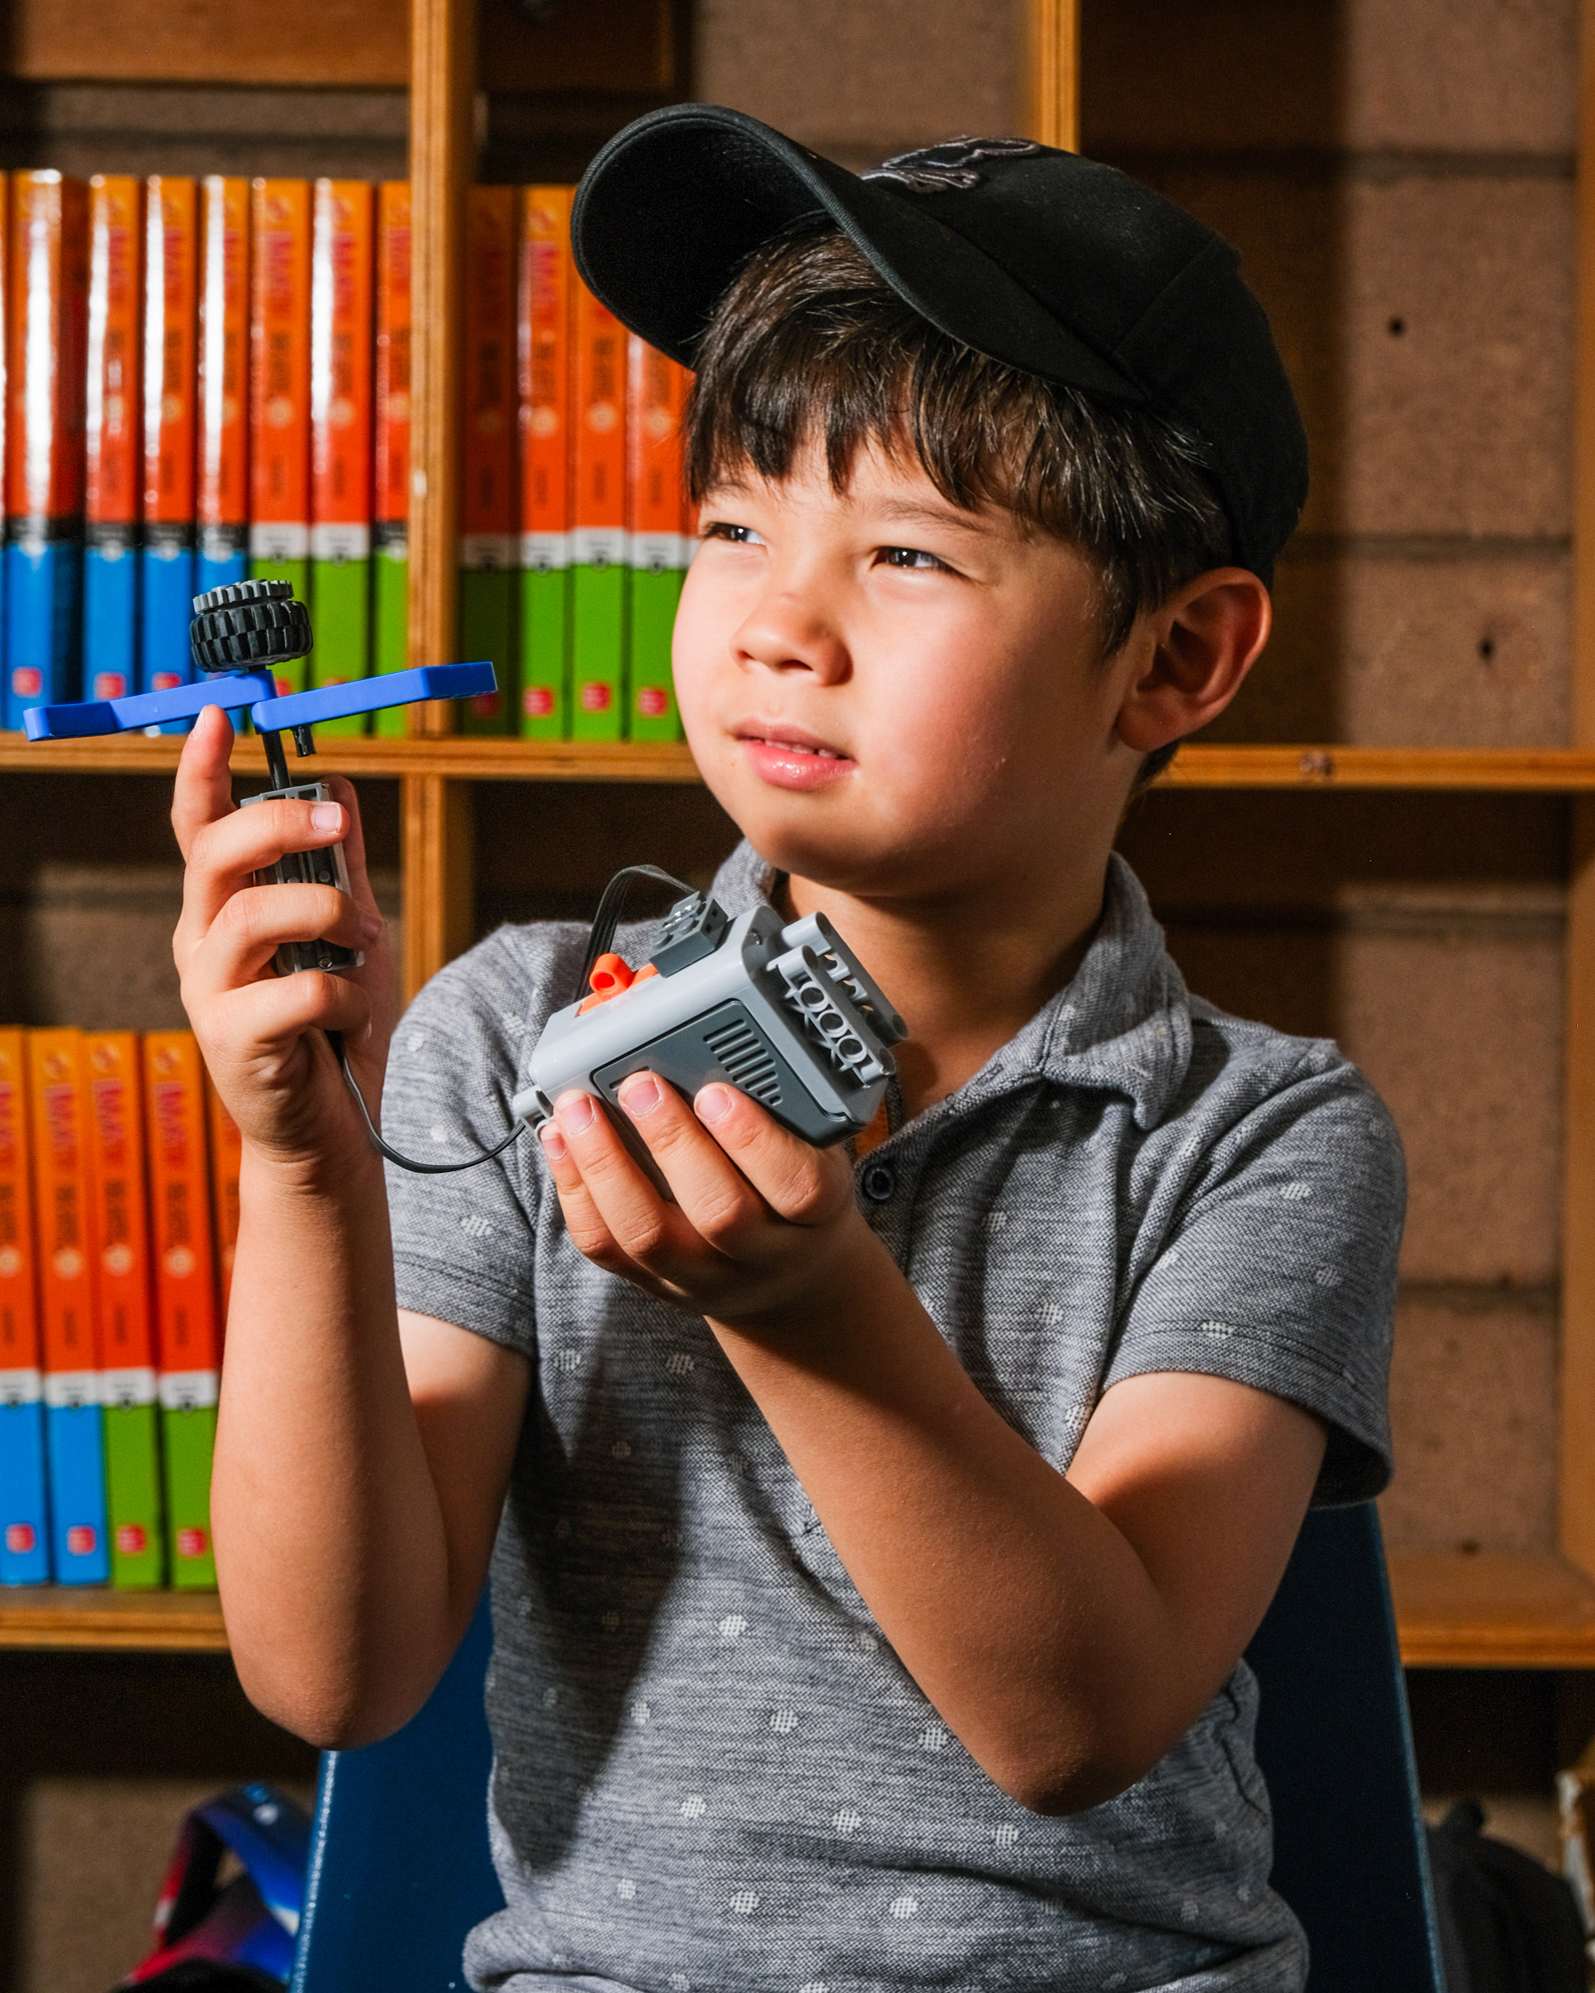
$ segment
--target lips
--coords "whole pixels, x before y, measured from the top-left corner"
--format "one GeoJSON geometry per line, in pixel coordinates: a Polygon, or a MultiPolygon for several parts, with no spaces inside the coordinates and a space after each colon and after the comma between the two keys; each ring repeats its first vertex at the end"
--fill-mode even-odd
{"type": "Polygon", "coordinates": [[[732,731],[754,773],[764,781],[779,788],[808,790],[826,786],[851,773],[856,764],[844,751],[791,724],[759,721],[739,725],[732,731]]]}

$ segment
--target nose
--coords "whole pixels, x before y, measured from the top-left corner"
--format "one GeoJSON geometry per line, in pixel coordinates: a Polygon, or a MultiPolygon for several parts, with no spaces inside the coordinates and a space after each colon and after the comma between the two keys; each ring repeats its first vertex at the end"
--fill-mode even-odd
{"type": "Polygon", "coordinates": [[[787,578],[770,581],[731,638],[739,662],[758,665],[779,673],[805,672],[828,684],[846,676],[850,669],[849,651],[834,621],[812,590],[787,578]]]}

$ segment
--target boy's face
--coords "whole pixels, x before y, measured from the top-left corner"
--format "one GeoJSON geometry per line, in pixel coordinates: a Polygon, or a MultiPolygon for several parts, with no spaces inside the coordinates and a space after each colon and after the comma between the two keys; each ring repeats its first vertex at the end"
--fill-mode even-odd
{"type": "Polygon", "coordinates": [[[701,511],[704,538],[686,578],[674,639],[675,680],[688,739],[705,780],[763,857],[794,876],[869,898],[934,900],[1023,886],[1026,877],[1076,865],[1099,872],[1141,758],[1117,738],[1114,724],[1135,667],[1135,643],[1104,665],[1098,654],[1094,571],[1073,548],[1043,533],[1026,533],[1006,510],[961,511],[943,498],[918,466],[873,450],[859,452],[847,490],[832,491],[821,453],[805,451],[787,478],[771,483],[749,471],[710,490],[701,511]]]}

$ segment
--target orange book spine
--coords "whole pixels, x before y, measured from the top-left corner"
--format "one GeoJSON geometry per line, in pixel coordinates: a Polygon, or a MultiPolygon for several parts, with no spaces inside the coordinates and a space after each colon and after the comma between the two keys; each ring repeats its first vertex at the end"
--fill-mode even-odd
{"type": "Polygon", "coordinates": [[[89,1232],[90,1195],[87,1091],[82,1033],[74,1028],[29,1031],[27,1040],[38,1232],[43,1371],[72,1383],[61,1388],[81,1393],[83,1403],[96,1401],[94,1374],[99,1368],[95,1329],[95,1283],[89,1232]]]}
{"type": "Polygon", "coordinates": [[[54,171],[40,171],[12,175],[10,362],[10,412],[6,472],[8,515],[37,521],[78,519],[83,507],[88,265],[86,185],[54,171]]]}
{"type": "Polygon", "coordinates": [[[146,187],[144,394],[144,516],[146,523],[191,528],[195,517],[195,476],[198,276],[198,214],[196,185],[193,179],[151,175],[146,187]]]}
{"type": "Polygon", "coordinates": [[[626,517],[626,444],[624,416],[626,331],[573,272],[574,471],[572,497],[575,563],[602,566],[623,560],[626,517]]]}
{"type": "Polygon", "coordinates": [[[0,1402],[36,1402],[41,1361],[35,1240],[28,1129],[25,1035],[20,1029],[0,1029],[0,1402]]]}
{"type": "Polygon", "coordinates": [[[162,1404],[214,1404],[220,1345],[211,1232],[203,1071],[196,1042],[189,1031],[146,1033],[144,1040],[144,1076],[161,1398],[162,1404]]]}
{"type": "Polygon", "coordinates": [[[249,516],[248,469],[247,373],[249,325],[250,206],[247,180],[211,175],[201,183],[197,476],[196,515],[201,530],[203,558],[217,561],[242,550],[237,540],[249,516]],[[225,546],[204,544],[219,529],[229,529],[225,546]]]}
{"type": "Polygon", "coordinates": [[[662,568],[678,566],[684,502],[681,429],[689,380],[687,370],[633,334],[628,334],[627,473],[627,523],[631,541],[630,563],[635,568],[662,568]]]}
{"type": "Polygon", "coordinates": [[[310,507],[310,323],[311,207],[308,181],[258,178],[252,186],[251,360],[250,379],[251,460],[251,558],[257,562],[299,561],[308,558],[310,507]]]}
{"type": "Polygon", "coordinates": [[[311,489],[312,557],[319,559],[363,559],[368,556],[371,513],[373,241],[375,189],[367,182],[319,179],[314,188],[312,274],[311,397],[312,477],[311,489]]]}
{"type": "Polygon", "coordinates": [[[90,274],[88,336],[85,514],[88,524],[131,527],[139,518],[139,339],[142,188],[132,175],[95,175],[89,185],[90,274]]]}
{"type": "Polygon", "coordinates": [[[205,1079],[208,1120],[214,1225],[221,1319],[224,1336],[239,1226],[239,1182],[241,1159],[241,1134],[207,1072],[205,1079]]]}
{"type": "Polygon", "coordinates": [[[132,1032],[93,1032],[85,1035],[84,1046],[89,1101],[90,1177],[92,1189],[90,1238],[98,1281],[101,1367],[106,1374],[106,1402],[147,1402],[153,1399],[153,1374],[156,1362],[147,1201],[145,1187],[141,1072],[137,1038],[132,1032]]]}
{"type": "Polygon", "coordinates": [[[523,567],[567,566],[571,507],[570,413],[572,263],[569,236],[572,187],[539,185],[524,189],[519,292],[518,356],[521,435],[520,523],[523,567]]]}
{"type": "Polygon", "coordinates": [[[375,383],[374,517],[381,525],[407,528],[409,499],[409,459],[411,399],[411,199],[408,181],[389,181],[378,187],[375,383]]]}

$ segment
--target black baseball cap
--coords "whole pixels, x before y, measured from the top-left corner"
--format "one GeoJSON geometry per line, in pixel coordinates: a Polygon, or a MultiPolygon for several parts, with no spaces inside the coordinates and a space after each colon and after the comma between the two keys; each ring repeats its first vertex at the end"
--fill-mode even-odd
{"type": "Polygon", "coordinates": [[[1100,396],[1147,406],[1198,444],[1231,521],[1234,560],[1266,577],[1300,515],[1307,491],[1307,447],[1299,412],[1262,307],[1240,276],[1238,253],[1192,215],[1113,168],[1023,139],[958,139],[899,156],[860,177],[743,113],[717,106],[672,106],[635,120],[605,145],[584,176],[573,205],[572,236],[578,269],[593,292],[630,329],[689,368],[714,310],[748,256],[775,233],[807,216],[831,219],[905,301],[941,331],[997,361],[1100,396]]]}

